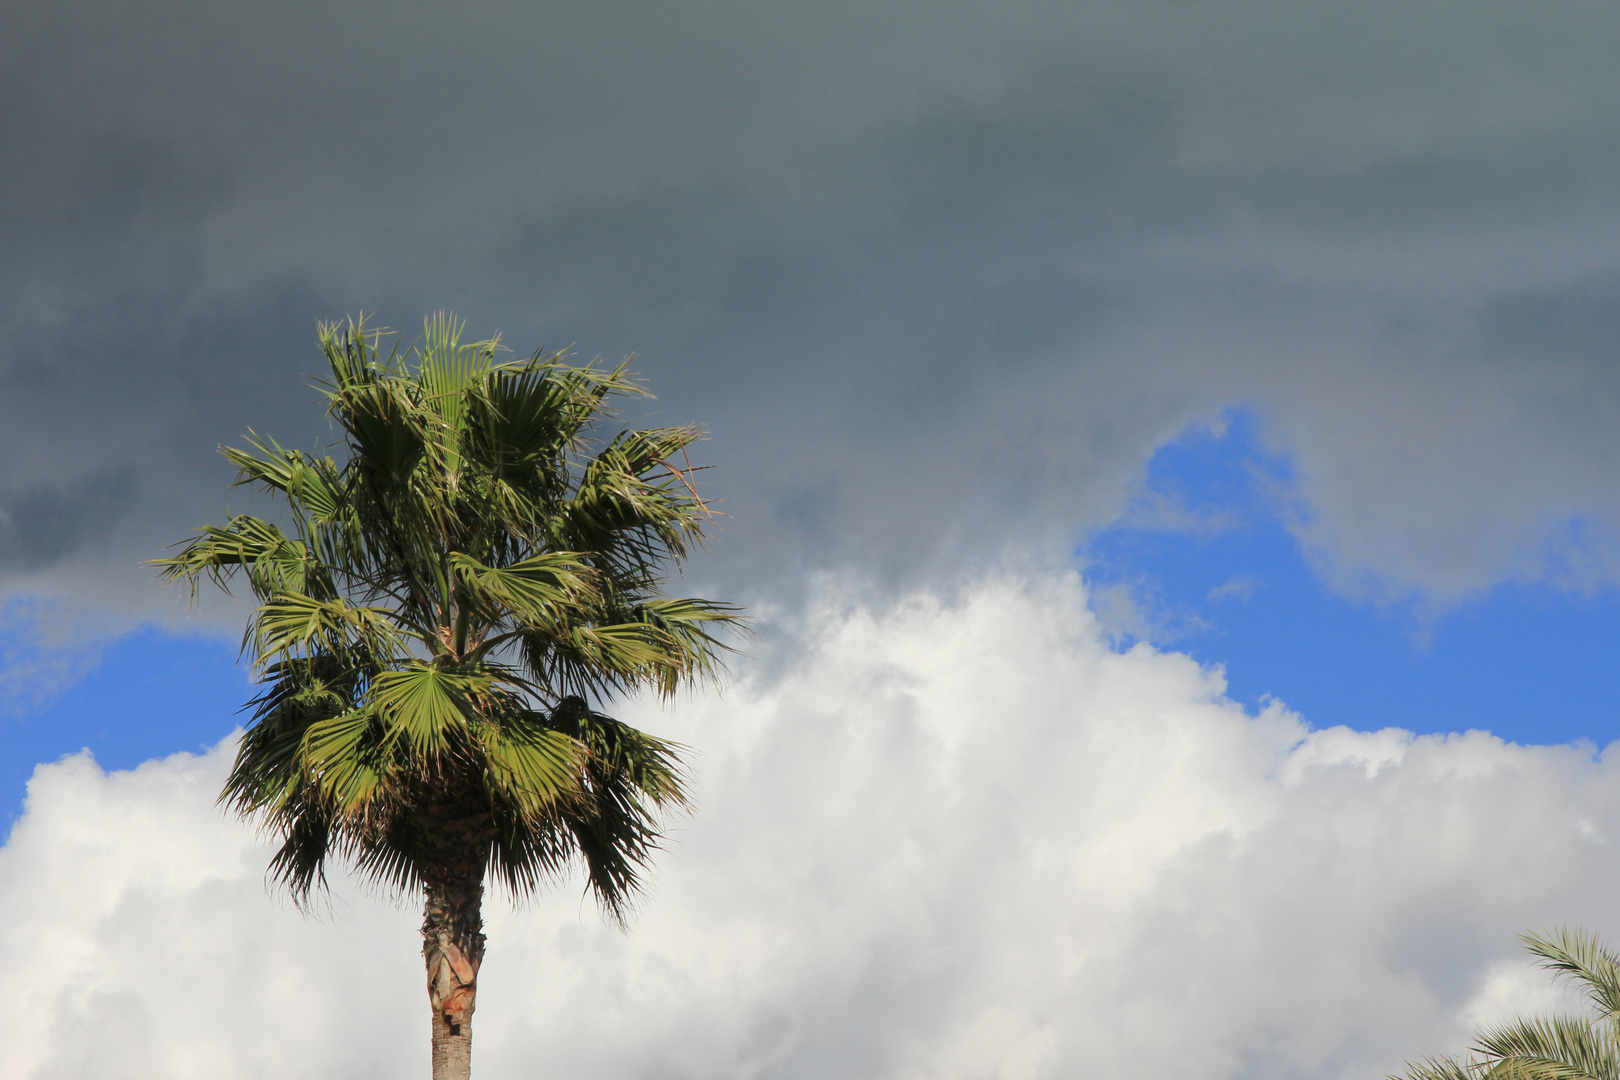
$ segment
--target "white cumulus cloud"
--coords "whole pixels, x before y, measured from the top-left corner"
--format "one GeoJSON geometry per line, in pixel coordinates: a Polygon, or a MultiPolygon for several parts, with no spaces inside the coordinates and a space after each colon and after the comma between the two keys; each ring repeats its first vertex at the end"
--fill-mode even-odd
{"type": "MultiPolygon", "coordinates": [[[[1003,575],[948,599],[925,592],[877,609],[833,583],[805,616],[769,628],[775,663],[745,668],[725,696],[626,711],[634,721],[695,746],[700,812],[677,828],[648,902],[627,935],[605,927],[573,887],[519,911],[492,899],[474,1056],[482,1076],[587,1075],[602,1077],[1368,1077],[1398,1067],[1402,1057],[1461,1048],[1470,1022],[1550,1000],[1515,952],[1514,933],[1563,921],[1620,931],[1607,902],[1620,880],[1607,840],[1620,829],[1617,764],[1582,747],[1515,747],[1480,731],[1446,737],[1313,729],[1278,703],[1253,716],[1224,698],[1220,674],[1171,651],[1110,649],[1076,577],[1003,575]]],[[[263,888],[267,846],[212,805],[232,747],[180,756],[107,775],[84,755],[40,768],[0,862],[0,1006],[11,1020],[0,1046],[0,1077],[387,1077],[427,1073],[427,1015],[413,913],[339,883],[330,918],[306,920],[263,888]]]]}

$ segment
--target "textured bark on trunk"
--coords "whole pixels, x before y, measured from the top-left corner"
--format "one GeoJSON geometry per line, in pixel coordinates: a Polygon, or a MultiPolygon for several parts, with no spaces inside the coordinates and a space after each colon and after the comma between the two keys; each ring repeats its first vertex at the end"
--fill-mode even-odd
{"type": "Polygon", "coordinates": [[[468,1080],[470,1072],[472,1021],[476,998],[477,976],[484,955],[485,937],[481,932],[482,863],[468,861],[425,875],[425,905],[422,931],[428,993],[432,1010],[432,1080],[468,1080]]]}

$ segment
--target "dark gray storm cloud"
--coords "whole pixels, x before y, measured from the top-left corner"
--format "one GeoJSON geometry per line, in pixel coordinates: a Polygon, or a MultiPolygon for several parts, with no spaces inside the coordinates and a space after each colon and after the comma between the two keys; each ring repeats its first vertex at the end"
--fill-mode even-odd
{"type": "Polygon", "coordinates": [[[0,568],[14,588],[155,603],[141,560],[226,508],[228,474],[210,452],[250,426],[298,444],[328,438],[305,376],[316,374],[313,322],[363,309],[408,331],[425,310],[449,306],[519,349],[573,343],[585,355],[635,353],[660,398],[652,417],[709,424],[713,484],[731,515],[704,574],[758,589],[823,565],[853,563],[883,577],[932,575],[1008,544],[1061,553],[1114,512],[1157,444],[1235,404],[1256,409],[1269,439],[1298,460],[1299,536],[1343,588],[1445,600],[1514,575],[1594,588],[1620,573],[1614,412],[1620,405],[1620,195],[1620,79],[1611,63],[1620,17],[1607,7],[1463,4],[785,5],[735,4],[295,4],[253,8],[157,3],[13,8],[0,53],[0,568]]]}

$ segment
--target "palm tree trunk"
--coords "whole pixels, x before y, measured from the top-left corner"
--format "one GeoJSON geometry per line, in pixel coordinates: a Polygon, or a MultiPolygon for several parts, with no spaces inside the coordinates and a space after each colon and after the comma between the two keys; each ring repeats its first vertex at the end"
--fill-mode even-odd
{"type": "Polygon", "coordinates": [[[485,937],[481,932],[482,864],[469,861],[427,877],[422,934],[428,993],[432,1010],[432,1080],[467,1080],[470,1076],[472,1017],[475,1008],[477,976],[484,955],[485,937]]]}

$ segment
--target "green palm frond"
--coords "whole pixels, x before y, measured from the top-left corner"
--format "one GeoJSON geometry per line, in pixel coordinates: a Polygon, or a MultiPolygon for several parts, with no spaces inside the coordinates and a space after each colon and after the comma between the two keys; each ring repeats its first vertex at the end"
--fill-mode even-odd
{"type": "Polygon", "coordinates": [[[414,755],[435,757],[447,753],[475,720],[474,698],[489,689],[490,679],[481,671],[457,671],[426,663],[414,663],[404,668],[381,673],[374,679],[372,698],[383,719],[389,745],[402,740],[414,755]]]}
{"type": "Polygon", "coordinates": [[[292,590],[283,590],[260,607],[251,622],[253,654],[260,665],[285,657],[321,653],[337,656],[364,656],[370,663],[387,663],[399,654],[402,639],[389,611],[384,608],[355,606],[342,599],[322,601],[292,590]]]}
{"type": "Polygon", "coordinates": [[[639,603],[631,613],[635,620],[657,635],[669,659],[662,669],[659,689],[667,696],[673,693],[681,683],[701,679],[713,680],[719,676],[721,655],[731,649],[712,632],[717,629],[737,630],[742,620],[740,610],[735,606],[706,600],[689,598],[658,598],[639,603]]]}
{"type": "Polygon", "coordinates": [[[252,451],[231,447],[221,447],[221,454],[238,468],[237,486],[254,485],[269,493],[281,493],[313,520],[329,523],[337,519],[343,500],[341,472],[330,457],[319,458],[283,448],[272,439],[262,437],[250,432],[248,438],[252,451]]]}
{"type": "Polygon", "coordinates": [[[582,769],[587,765],[588,749],[574,738],[547,725],[542,715],[527,711],[515,711],[495,723],[486,724],[479,733],[483,743],[487,790],[494,796],[498,796],[516,818],[545,828],[559,807],[569,806],[578,800],[578,780],[582,769]]]}
{"type": "Polygon", "coordinates": [[[287,886],[294,899],[301,903],[306,903],[314,889],[324,887],[326,883],[325,867],[335,841],[342,842],[337,819],[328,813],[324,804],[312,800],[296,813],[277,816],[272,822],[283,830],[283,843],[271,859],[270,875],[287,886]]]}
{"type": "Polygon", "coordinates": [[[589,709],[582,698],[566,698],[551,714],[550,724],[588,748],[584,806],[565,818],[569,843],[578,851],[590,883],[606,911],[618,921],[623,919],[639,886],[640,874],[660,845],[656,811],[687,807],[676,745],[654,738],[589,709]]]}
{"type": "Polygon", "coordinates": [[[600,713],[617,694],[644,689],[663,694],[716,675],[742,615],[728,604],[663,596],[665,574],[700,544],[713,511],[696,490],[687,454],[703,433],[692,427],[613,431],[611,405],[615,398],[646,393],[626,367],[573,366],[557,351],[502,362],[499,337],[464,343],[462,322],[442,312],[427,319],[417,345],[382,347],[386,335],[360,320],[322,325],[318,334],[330,375],[319,385],[343,444],[337,456],[303,453],[251,432],[244,446],[222,450],[244,484],[282,504],[274,522],[245,514],[203,529],[157,565],[164,580],[226,587],[245,579],[258,603],[242,643],[262,686],[221,801],[282,835],[271,870],[301,901],[324,882],[327,860],[342,857],[379,884],[399,888],[420,884],[451,836],[479,850],[496,879],[521,896],[579,867],[609,915],[622,917],[659,842],[661,815],[687,807],[678,750],[600,713]]]}
{"type": "Polygon", "coordinates": [[[528,364],[493,370],[469,390],[464,446],[468,458],[487,471],[493,480],[514,486],[520,491],[550,498],[560,497],[564,491],[554,466],[574,443],[577,434],[568,389],[551,376],[548,366],[560,360],[559,354],[536,355],[528,364]]]}
{"type": "Polygon", "coordinates": [[[1430,1057],[1414,1062],[1407,1062],[1407,1069],[1401,1078],[1392,1077],[1388,1080],[1477,1080],[1476,1073],[1462,1063],[1454,1059],[1442,1057],[1430,1057]]]}
{"type": "Polygon", "coordinates": [[[277,525],[241,514],[223,526],[206,526],[198,536],[184,542],[179,555],[151,561],[160,568],[162,580],[186,580],[195,600],[204,577],[227,593],[236,573],[245,571],[255,595],[265,600],[285,590],[331,594],[332,588],[326,568],[304,541],[287,537],[277,525]]]}
{"type": "Polygon", "coordinates": [[[595,582],[599,576],[579,553],[565,551],[544,553],[504,566],[490,567],[463,553],[453,552],[448,559],[449,568],[467,599],[481,606],[486,614],[493,617],[505,614],[517,621],[532,625],[552,623],[569,617],[581,607],[589,609],[596,599],[595,582]]]}
{"type": "Polygon", "coordinates": [[[1613,1008],[1620,996],[1620,958],[1589,932],[1560,927],[1545,935],[1525,934],[1519,939],[1557,979],[1569,979],[1582,990],[1595,1015],[1589,1017],[1549,1016],[1523,1018],[1477,1031],[1470,1056],[1464,1061],[1448,1058],[1432,1058],[1409,1064],[1403,1080],[1620,1080],[1620,1012],[1613,1008]]]}
{"type": "Polygon", "coordinates": [[[1579,985],[1594,1009],[1608,1017],[1620,1017],[1620,956],[1605,946],[1591,933],[1577,929],[1558,927],[1546,935],[1526,934],[1520,937],[1528,951],[1542,958],[1541,966],[1553,972],[1557,978],[1572,980],[1579,985]]]}
{"type": "Polygon", "coordinates": [[[301,764],[306,772],[302,782],[336,813],[351,817],[361,814],[376,799],[388,790],[391,763],[377,712],[370,708],[358,708],[310,723],[305,733],[301,749],[301,764]]]}
{"type": "Polygon", "coordinates": [[[1617,1056],[1613,1032],[1591,1026],[1588,1022],[1568,1017],[1542,1017],[1520,1020],[1488,1029],[1476,1035],[1475,1052],[1493,1063],[1488,1074],[1506,1080],[1521,1077],[1543,1080],[1608,1080],[1620,1076],[1620,1060],[1617,1056]]]}

